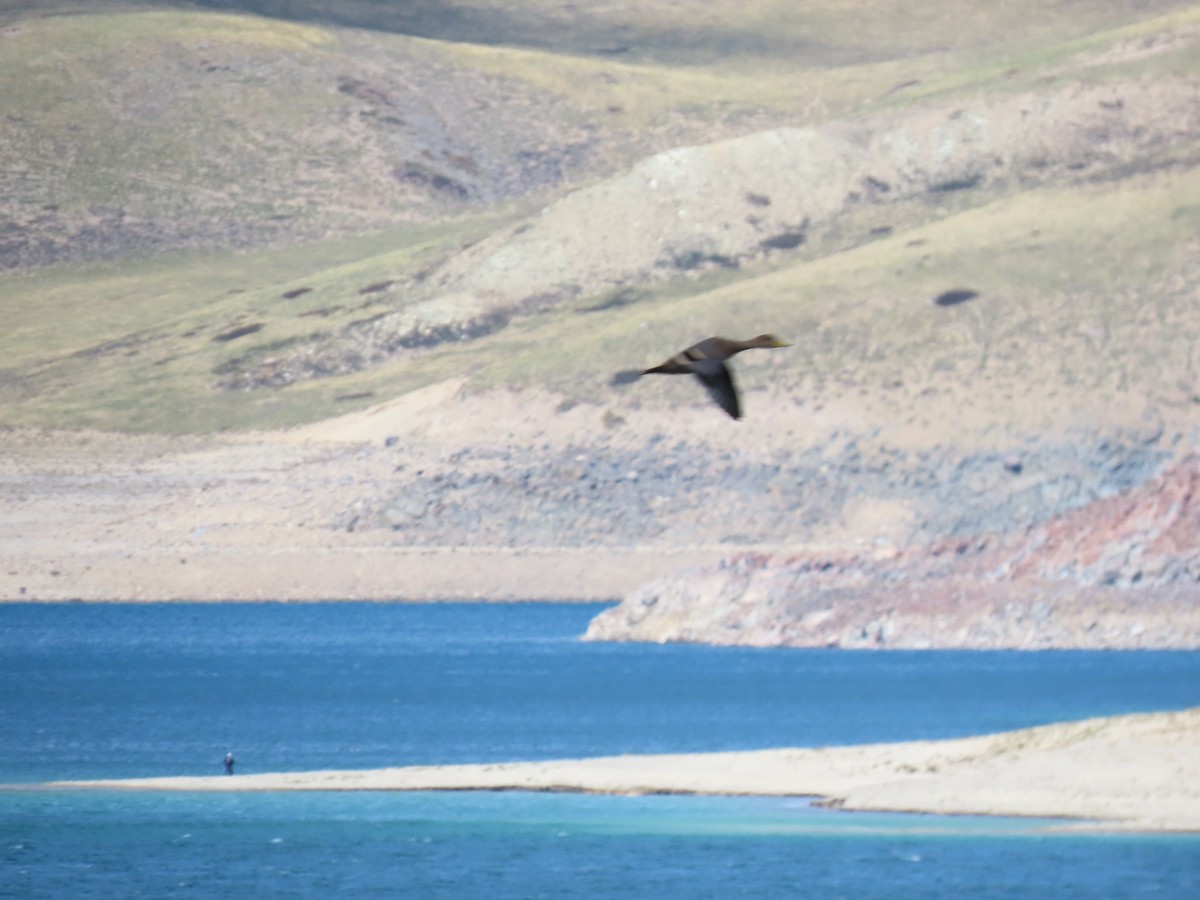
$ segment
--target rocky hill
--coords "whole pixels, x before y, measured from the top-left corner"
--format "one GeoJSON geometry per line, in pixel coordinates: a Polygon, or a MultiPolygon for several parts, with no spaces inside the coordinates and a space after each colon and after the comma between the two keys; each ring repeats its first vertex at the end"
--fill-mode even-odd
{"type": "Polygon", "coordinates": [[[647,584],[591,622],[586,637],[593,640],[694,641],[761,646],[832,646],[856,648],[917,648],[942,647],[1040,649],[1059,647],[1116,648],[1200,648],[1200,458],[1193,453],[1140,486],[1092,503],[1019,533],[979,534],[901,550],[791,555],[746,554],[708,570],[647,584]]]}

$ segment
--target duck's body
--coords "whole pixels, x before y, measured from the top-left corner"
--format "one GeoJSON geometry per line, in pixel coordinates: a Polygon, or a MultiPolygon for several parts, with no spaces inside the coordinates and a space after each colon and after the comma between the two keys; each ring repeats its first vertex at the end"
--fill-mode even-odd
{"type": "Polygon", "coordinates": [[[746,341],[717,337],[707,338],[682,351],[658,366],[645,370],[640,374],[693,374],[698,378],[718,405],[734,419],[741,419],[741,413],[738,393],[731,373],[724,361],[746,349],[784,347],[789,345],[770,334],[763,334],[746,341]]]}

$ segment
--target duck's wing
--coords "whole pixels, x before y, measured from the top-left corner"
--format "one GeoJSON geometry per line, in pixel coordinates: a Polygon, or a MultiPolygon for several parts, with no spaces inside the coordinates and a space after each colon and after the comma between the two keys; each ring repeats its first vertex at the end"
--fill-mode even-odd
{"type": "Polygon", "coordinates": [[[645,370],[639,374],[686,374],[694,371],[694,366],[693,361],[686,356],[684,352],[672,357],[660,365],[645,370]]]}
{"type": "Polygon", "coordinates": [[[714,401],[729,415],[736,420],[741,418],[739,398],[731,372],[721,360],[709,359],[692,363],[691,370],[702,383],[714,401]]]}
{"type": "Polygon", "coordinates": [[[646,370],[641,374],[681,374],[694,373],[699,374],[698,367],[718,364],[730,355],[728,347],[733,343],[721,338],[707,338],[676,354],[660,365],[646,370]]]}

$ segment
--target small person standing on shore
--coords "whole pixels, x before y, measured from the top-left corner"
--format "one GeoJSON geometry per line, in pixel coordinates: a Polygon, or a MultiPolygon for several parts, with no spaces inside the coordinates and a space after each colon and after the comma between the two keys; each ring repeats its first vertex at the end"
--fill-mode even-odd
{"type": "Polygon", "coordinates": [[[234,775],[234,763],[235,761],[232,752],[227,752],[224,758],[225,772],[226,775],[234,775]]]}

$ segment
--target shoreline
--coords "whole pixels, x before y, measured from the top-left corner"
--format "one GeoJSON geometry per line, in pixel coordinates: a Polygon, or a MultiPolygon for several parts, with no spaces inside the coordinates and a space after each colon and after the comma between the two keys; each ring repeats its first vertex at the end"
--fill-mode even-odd
{"type": "Polygon", "coordinates": [[[1062,828],[1155,833],[1200,833],[1200,706],[1185,710],[1090,719],[967,738],[869,745],[685,754],[627,755],[580,759],[347,770],[54,782],[25,786],[29,789],[249,792],[260,791],[517,791],[579,792],[621,795],[674,794],[807,797],[836,810],[1069,819],[1062,828]]]}
{"type": "Polygon", "coordinates": [[[0,605],[9,602],[297,602],[364,601],[395,602],[476,601],[615,602],[640,585],[666,572],[714,564],[730,552],[729,547],[500,547],[394,546],[379,544],[263,546],[249,535],[238,546],[151,546],[138,549],[135,560],[125,543],[110,547],[82,544],[50,549],[23,547],[19,540],[10,545],[12,564],[0,573],[0,605]]]}
{"type": "MultiPolygon", "coordinates": [[[[282,432],[170,437],[14,429],[4,432],[9,454],[0,459],[0,528],[6,535],[0,602],[597,602],[618,604],[590,624],[586,639],[626,641],[872,649],[1192,649],[1200,647],[1200,613],[1189,594],[1196,554],[1159,550],[1195,547],[1195,475],[1187,459],[1163,479],[1110,499],[1100,512],[1053,532],[1056,553],[1038,563],[1041,537],[982,532],[968,540],[914,545],[916,532],[889,526],[915,512],[864,498],[838,514],[836,496],[816,511],[842,524],[813,531],[782,494],[767,513],[750,501],[779,487],[770,473],[704,493],[707,514],[694,521],[670,501],[681,484],[676,449],[648,463],[632,433],[606,431],[591,444],[579,440],[595,422],[577,409],[560,415],[553,397],[520,398],[504,392],[460,398],[448,382],[417,416],[408,395],[344,417],[282,432]],[[498,442],[462,425],[499,408],[511,413],[513,431],[498,442]],[[1102,559],[1130,561],[1101,573],[1074,570],[1100,548],[1102,559]],[[447,431],[426,420],[436,411],[447,431]]],[[[722,423],[709,419],[692,437],[712,461],[742,451],[722,423]]],[[[944,464],[994,465],[987,451],[963,447],[964,456],[937,451],[944,464]]],[[[1071,472],[1080,460],[1050,448],[1040,480],[1061,463],[1071,472]]],[[[1102,457],[1112,465],[1142,458],[1111,452],[1102,457]]],[[[688,484],[709,484],[700,471],[686,470],[688,484]]],[[[925,460],[919,441],[902,453],[925,460]]]]}

